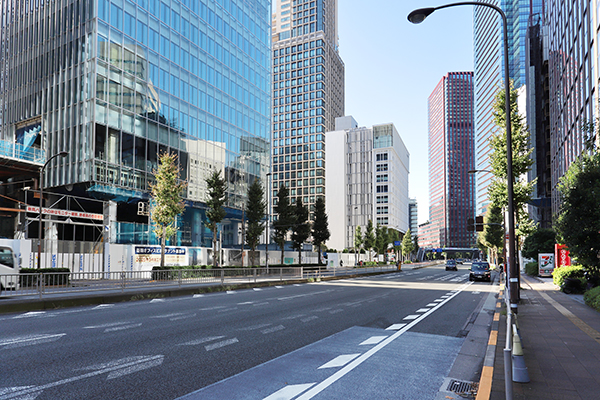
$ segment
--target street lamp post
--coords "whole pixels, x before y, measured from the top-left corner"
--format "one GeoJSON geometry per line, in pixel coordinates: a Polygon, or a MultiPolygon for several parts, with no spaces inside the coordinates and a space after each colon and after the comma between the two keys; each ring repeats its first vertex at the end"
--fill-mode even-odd
{"type": "Polygon", "coordinates": [[[37,268],[40,269],[41,261],[41,254],[42,228],[42,221],[43,199],[43,174],[44,170],[51,160],[57,157],[66,157],[69,153],[66,151],[62,151],[50,157],[40,169],[40,176],[39,180],[40,184],[40,189],[39,212],[39,216],[38,239],[38,253],[37,268]]]}
{"type": "Polygon", "coordinates": [[[443,5],[436,7],[423,8],[412,11],[408,16],[408,20],[412,23],[417,24],[421,22],[436,10],[457,6],[468,5],[472,5],[486,7],[493,9],[499,13],[502,19],[503,27],[504,49],[504,65],[505,113],[507,152],[507,181],[508,215],[509,253],[507,258],[509,277],[509,283],[510,305],[512,311],[518,313],[519,286],[518,279],[518,271],[515,259],[516,255],[513,200],[514,196],[513,187],[512,158],[512,146],[510,94],[510,83],[508,75],[509,71],[508,40],[508,26],[506,16],[502,9],[492,4],[476,1],[471,2],[460,2],[443,5]]]}
{"type": "Polygon", "coordinates": [[[266,229],[266,267],[267,273],[268,275],[269,267],[269,250],[270,234],[269,230],[270,220],[270,191],[271,193],[270,183],[271,171],[266,174],[267,178],[267,206],[266,210],[267,214],[266,229]]]}

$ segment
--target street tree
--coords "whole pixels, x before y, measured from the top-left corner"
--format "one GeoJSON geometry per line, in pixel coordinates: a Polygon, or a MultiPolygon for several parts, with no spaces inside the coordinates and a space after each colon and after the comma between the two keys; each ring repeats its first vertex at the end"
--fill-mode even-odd
{"type": "Polygon", "coordinates": [[[410,228],[404,235],[402,242],[402,251],[404,258],[411,255],[414,251],[414,247],[411,235],[411,233],[410,228]]]}
{"type": "MultiPolygon", "coordinates": [[[[524,117],[519,112],[517,104],[518,94],[511,81],[510,98],[510,115],[512,146],[512,160],[513,190],[513,208],[515,212],[515,234],[519,237],[525,237],[534,229],[534,225],[528,214],[524,209],[525,205],[531,200],[534,187],[535,180],[529,181],[525,178],[534,161],[531,155],[533,147],[529,146],[530,136],[524,121],[524,117]]],[[[505,90],[499,90],[493,108],[494,121],[500,132],[492,136],[490,143],[491,150],[490,157],[490,162],[494,178],[489,187],[488,192],[491,202],[502,208],[508,206],[507,182],[508,178],[507,165],[506,117],[505,106],[505,90]]]]}
{"type": "Polygon", "coordinates": [[[355,259],[355,266],[358,262],[357,258],[363,244],[363,240],[361,227],[360,225],[356,227],[355,232],[354,239],[355,259]]]}
{"type": "Polygon", "coordinates": [[[312,226],[312,233],[313,243],[318,249],[318,264],[321,265],[321,254],[322,246],[330,237],[330,232],[328,226],[328,217],[326,213],[325,201],[323,197],[319,196],[316,200],[315,205],[314,216],[314,220],[312,226]]]}
{"type": "Polygon", "coordinates": [[[559,242],[568,246],[570,252],[584,268],[596,275],[600,274],[600,206],[600,152],[596,149],[591,149],[581,154],[578,159],[573,162],[565,174],[560,180],[559,187],[562,202],[555,226],[559,242]]]}
{"type": "Polygon", "coordinates": [[[152,222],[155,225],[154,232],[160,239],[161,245],[161,267],[164,267],[165,261],[165,253],[166,241],[177,233],[176,217],[184,211],[184,205],[183,192],[188,184],[180,179],[180,170],[177,164],[177,155],[169,153],[161,153],[159,160],[159,167],[153,171],[155,177],[156,183],[151,185],[151,200],[150,213],[152,222]]]}
{"type": "Polygon", "coordinates": [[[414,235],[413,238],[413,251],[417,256],[418,254],[419,250],[418,235],[414,235]]]}
{"type": "Polygon", "coordinates": [[[219,225],[225,217],[226,213],[224,206],[227,199],[227,193],[226,195],[227,186],[225,178],[221,176],[221,170],[214,170],[205,180],[207,186],[206,203],[207,208],[205,225],[212,233],[213,257],[213,268],[218,265],[222,266],[222,262],[219,252],[217,251],[218,231],[219,225]]]}
{"type": "Polygon", "coordinates": [[[266,202],[264,196],[264,191],[262,183],[260,179],[255,179],[249,187],[248,190],[248,198],[246,206],[247,226],[245,236],[245,240],[251,250],[251,264],[255,265],[254,255],[261,236],[265,229],[265,224],[264,220],[265,216],[266,202]]]}
{"type": "Polygon", "coordinates": [[[303,243],[310,237],[311,231],[310,223],[308,221],[309,216],[309,212],[308,208],[304,205],[301,198],[298,198],[296,202],[295,211],[295,224],[292,229],[292,236],[293,248],[298,251],[299,260],[299,264],[302,265],[302,251],[303,243]]]}
{"type": "Polygon", "coordinates": [[[489,206],[484,219],[483,231],[479,233],[478,243],[481,243],[485,249],[489,249],[489,252],[494,263],[498,264],[498,253],[504,246],[505,229],[503,223],[504,217],[502,209],[497,203],[492,202],[489,206]]]}
{"type": "Polygon", "coordinates": [[[382,254],[385,258],[388,246],[390,242],[388,230],[387,226],[377,224],[376,231],[375,247],[378,254],[382,254]]]}
{"type": "Polygon", "coordinates": [[[390,242],[393,246],[394,253],[395,255],[396,261],[400,261],[400,255],[402,251],[402,243],[400,240],[400,233],[397,229],[390,228],[388,229],[390,242]],[[397,242],[401,243],[398,245],[394,244],[397,242]]]}
{"type": "Polygon", "coordinates": [[[273,239],[278,245],[281,251],[281,263],[283,266],[284,260],[284,255],[285,243],[290,229],[292,228],[296,221],[295,208],[290,204],[289,191],[286,186],[282,183],[277,193],[277,203],[274,210],[277,215],[276,219],[273,223],[273,239]]]}
{"type": "Polygon", "coordinates": [[[371,251],[375,245],[375,236],[373,224],[372,220],[369,220],[366,228],[365,235],[363,241],[363,245],[365,249],[368,253],[368,258],[370,262],[371,260],[371,251]]]}
{"type": "Polygon", "coordinates": [[[522,252],[523,257],[533,259],[537,261],[539,253],[553,253],[556,240],[556,232],[551,229],[545,229],[539,228],[525,238],[523,245],[522,252]]]}

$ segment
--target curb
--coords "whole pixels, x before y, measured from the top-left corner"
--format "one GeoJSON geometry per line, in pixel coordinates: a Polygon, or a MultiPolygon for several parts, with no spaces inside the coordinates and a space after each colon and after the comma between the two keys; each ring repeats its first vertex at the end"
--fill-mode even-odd
{"type": "Polygon", "coordinates": [[[499,324],[500,314],[502,308],[502,304],[501,300],[504,286],[502,283],[499,290],[490,333],[482,370],[477,393],[476,400],[489,400],[491,393],[493,379],[495,358],[497,344],[499,324]]]}

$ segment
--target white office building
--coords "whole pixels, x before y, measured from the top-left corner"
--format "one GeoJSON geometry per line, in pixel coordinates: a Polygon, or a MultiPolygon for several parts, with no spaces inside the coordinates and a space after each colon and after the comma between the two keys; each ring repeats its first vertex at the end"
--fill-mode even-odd
{"type": "Polygon", "coordinates": [[[404,233],[409,229],[408,198],[409,153],[393,123],[360,128],[352,116],[336,117],[336,130],[325,134],[325,158],[326,208],[331,236],[327,243],[328,247],[338,250],[354,247],[354,234],[357,226],[361,226],[363,233],[370,219],[375,227],[380,224],[404,233]]]}

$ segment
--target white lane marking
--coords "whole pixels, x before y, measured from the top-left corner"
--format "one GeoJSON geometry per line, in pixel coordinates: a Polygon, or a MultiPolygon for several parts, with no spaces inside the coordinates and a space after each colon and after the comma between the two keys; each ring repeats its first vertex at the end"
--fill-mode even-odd
{"type": "Polygon", "coordinates": [[[181,320],[194,317],[196,316],[196,313],[191,314],[183,315],[171,318],[169,318],[170,321],[174,321],[181,320]]]}
{"type": "Polygon", "coordinates": [[[20,400],[33,399],[44,390],[50,388],[70,383],[76,381],[92,377],[106,373],[110,373],[122,370],[135,372],[132,368],[136,370],[149,368],[160,364],[164,358],[163,354],[155,356],[144,356],[130,357],[93,367],[84,368],[87,370],[92,369],[98,369],[98,370],[74,377],[65,379],[39,386],[29,386],[17,391],[13,390],[9,392],[0,392],[0,400],[16,399],[20,400]],[[141,368],[135,368],[141,363],[141,368]]]}
{"type": "Polygon", "coordinates": [[[43,334],[23,336],[14,338],[0,340],[0,348],[14,348],[32,345],[56,341],[67,334],[65,332],[60,334],[43,334]]]}
{"type": "Polygon", "coordinates": [[[132,324],[119,326],[105,329],[104,332],[105,333],[113,332],[123,330],[129,329],[141,326],[142,324],[143,323],[138,323],[136,324],[132,324]]]}
{"type": "Polygon", "coordinates": [[[237,307],[232,307],[228,308],[225,308],[218,311],[219,313],[231,311],[236,310],[239,308],[237,307]]]}
{"type": "Polygon", "coordinates": [[[332,309],[332,307],[325,307],[321,308],[313,310],[314,312],[318,312],[327,311],[332,309]]]}
{"type": "Polygon", "coordinates": [[[209,311],[221,309],[227,308],[224,306],[215,306],[211,307],[203,308],[199,309],[199,311],[209,311]]]}
{"type": "Polygon", "coordinates": [[[342,309],[337,309],[335,310],[329,311],[330,314],[334,314],[345,311],[342,309]]]}
{"type": "Polygon", "coordinates": [[[152,316],[149,318],[169,318],[179,316],[184,314],[180,312],[175,312],[177,313],[171,313],[162,315],[152,316]]]}
{"type": "Polygon", "coordinates": [[[100,309],[109,308],[114,306],[114,304],[101,304],[97,306],[91,309],[94,309],[92,310],[100,309]]]}
{"type": "Polygon", "coordinates": [[[422,308],[416,311],[417,313],[421,313],[429,311],[429,308],[422,308]]]}
{"type": "Polygon", "coordinates": [[[204,297],[204,295],[202,294],[195,294],[194,293],[193,298],[197,298],[204,297]]]}
{"type": "Polygon", "coordinates": [[[262,291],[262,289],[260,288],[253,288],[254,291],[262,291]]]}
{"type": "MultiPolygon", "coordinates": [[[[155,357],[147,357],[146,359],[140,360],[137,364],[131,365],[109,373],[107,380],[113,379],[150,368],[161,365],[164,359],[164,356],[160,356],[159,358],[155,357]]],[[[137,358],[136,356],[131,358],[137,358]]]]}
{"type": "Polygon", "coordinates": [[[210,337],[207,337],[190,341],[189,342],[178,344],[181,345],[189,345],[191,346],[200,344],[205,343],[223,338],[225,336],[214,336],[210,337]]]}
{"type": "Polygon", "coordinates": [[[252,301],[246,301],[248,302],[236,303],[239,305],[247,305],[254,304],[254,302],[252,301]]]}
{"type": "Polygon", "coordinates": [[[279,325],[277,326],[262,330],[261,333],[266,334],[272,333],[278,331],[285,329],[285,328],[283,325],[279,325]]]}
{"type": "Polygon", "coordinates": [[[234,291],[226,291],[226,294],[230,295],[235,294],[237,293],[234,291]]]}
{"type": "Polygon", "coordinates": [[[275,286],[275,288],[280,289],[284,288],[282,287],[284,286],[275,286]]]}
{"type": "MultiPolygon", "coordinates": [[[[14,387],[0,388],[0,396],[6,395],[28,389],[33,387],[35,386],[22,386],[18,387],[14,387]]],[[[21,396],[15,398],[15,400],[33,400],[42,393],[40,392],[34,392],[36,393],[31,393],[21,396]]]]}
{"type": "Polygon", "coordinates": [[[437,305],[437,303],[430,303],[425,306],[427,307],[432,307],[437,305]]]}
{"type": "Polygon", "coordinates": [[[443,299],[437,299],[432,302],[440,303],[438,302],[442,302],[445,300],[443,299]]]}
{"type": "Polygon", "coordinates": [[[265,302],[261,303],[253,304],[253,306],[258,306],[267,305],[270,303],[268,302],[265,302]]]}
{"type": "Polygon", "coordinates": [[[418,315],[409,315],[405,317],[404,316],[403,320],[413,320],[418,318],[420,316],[418,315]]]}
{"type": "Polygon", "coordinates": [[[82,329],[94,329],[111,327],[123,325],[128,324],[128,322],[115,322],[113,323],[109,323],[97,325],[90,326],[86,326],[82,329]]]}
{"type": "Polygon", "coordinates": [[[149,302],[152,303],[161,303],[166,301],[163,299],[153,299],[149,302]]]}
{"type": "Polygon", "coordinates": [[[302,286],[299,284],[293,284],[293,286],[302,286]]]}
{"type": "Polygon", "coordinates": [[[297,314],[299,315],[294,315],[286,317],[280,318],[283,320],[290,320],[300,318],[305,316],[307,314],[297,314]]]}
{"type": "Polygon", "coordinates": [[[424,319],[434,312],[444,304],[452,299],[453,297],[472,284],[474,282],[467,282],[461,286],[460,291],[451,297],[445,300],[429,311],[423,314],[417,319],[412,322],[363,354],[335,373],[294,400],[309,400],[333,384],[379,351],[424,319]]]}
{"type": "Polygon", "coordinates": [[[480,294],[480,292],[479,291],[476,291],[472,292],[472,294],[480,294]]]}
{"type": "Polygon", "coordinates": [[[264,323],[266,324],[262,324],[254,325],[239,329],[241,331],[250,331],[259,329],[267,327],[273,325],[270,323],[264,323]]]}
{"type": "Polygon", "coordinates": [[[206,345],[205,348],[208,351],[214,350],[219,348],[239,342],[237,338],[232,338],[234,339],[230,339],[215,343],[210,345],[206,345]]]}
{"type": "Polygon", "coordinates": [[[407,324],[394,324],[387,328],[385,329],[387,330],[398,330],[405,326],[407,324]]]}
{"type": "Polygon", "coordinates": [[[317,383],[310,383],[308,384],[288,385],[267,397],[262,400],[289,400],[300,394],[316,384],[317,383]]]}
{"type": "Polygon", "coordinates": [[[318,369],[333,368],[341,367],[347,364],[351,361],[355,359],[356,357],[360,356],[360,353],[356,353],[358,354],[353,354],[341,355],[337,357],[325,364],[319,367],[318,369]]]}
{"type": "Polygon", "coordinates": [[[377,344],[389,336],[373,336],[359,344],[360,345],[368,345],[377,344]]]}
{"type": "Polygon", "coordinates": [[[306,322],[308,322],[315,319],[319,319],[318,318],[317,316],[308,316],[310,317],[301,318],[301,321],[305,323],[306,322]]]}
{"type": "Polygon", "coordinates": [[[41,316],[45,314],[47,312],[43,311],[39,311],[35,312],[29,312],[13,317],[13,319],[17,319],[34,317],[41,316]]]}

